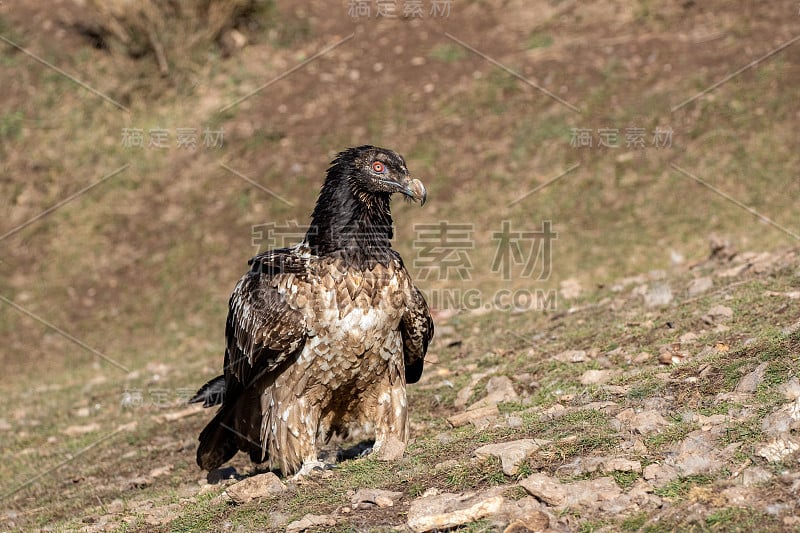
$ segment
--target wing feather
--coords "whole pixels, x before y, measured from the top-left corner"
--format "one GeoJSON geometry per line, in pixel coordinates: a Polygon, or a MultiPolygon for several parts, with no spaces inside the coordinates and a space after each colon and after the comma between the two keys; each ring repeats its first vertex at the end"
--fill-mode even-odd
{"type": "Polygon", "coordinates": [[[306,325],[303,315],[289,306],[278,288],[280,284],[296,283],[303,262],[293,249],[279,249],[257,256],[250,261],[251,270],[239,280],[230,298],[226,329],[225,380],[232,376],[246,386],[262,375],[272,372],[297,354],[306,340],[306,325]]]}
{"type": "Polygon", "coordinates": [[[404,349],[404,356],[406,379],[406,383],[416,383],[420,378],[423,370],[424,360],[428,345],[434,334],[434,324],[424,297],[419,289],[412,285],[410,299],[406,313],[402,317],[400,326],[404,349]]]}

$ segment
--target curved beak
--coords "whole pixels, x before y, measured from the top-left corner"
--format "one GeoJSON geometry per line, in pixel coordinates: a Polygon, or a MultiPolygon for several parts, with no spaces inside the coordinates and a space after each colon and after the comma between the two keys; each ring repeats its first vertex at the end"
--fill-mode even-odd
{"type": "Polygon", "coordinates": [[[401,192],[412,199],[419,202],[421,207],[425,204],[427,197],[427,191],[423,183],[419,179],[411,178],[406,181],[401,192]]]}

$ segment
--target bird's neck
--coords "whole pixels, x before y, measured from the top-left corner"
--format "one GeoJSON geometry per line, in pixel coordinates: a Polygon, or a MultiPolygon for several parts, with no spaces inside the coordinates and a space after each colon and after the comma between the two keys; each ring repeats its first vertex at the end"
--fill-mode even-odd
{"type": "Polygon", "coordinates": [[[393,232],[389,201],[389,195],[366,195],[354,190],[348,185],[331,180],[327,180],[321,192],[312,215],[311,223],[305,239],[312,253],[319,256],[330,256],[342,259],[346,264],[358,267],[372,267],[375,263],[388,264],[394,257],[391,247],[393,232]]]}

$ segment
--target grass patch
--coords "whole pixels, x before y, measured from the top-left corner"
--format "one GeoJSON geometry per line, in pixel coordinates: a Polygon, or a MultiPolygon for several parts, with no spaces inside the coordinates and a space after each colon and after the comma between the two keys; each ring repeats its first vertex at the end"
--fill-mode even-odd
{"type": "Polygon", "coordinates": [[[640,474],[636,472],[627,472],[615,471],[611,473],[611,476],[620,487],[624,490],[626,490],[632,486],[636,481],[636,480],[641,478],[640,474]]]}
{"type": "Polygon", "coordinates": [[[620,524],[621,529],[624,531],[638,531],[642,529],[647,520],[648,516],[646,512],[640,512],[629,517],[623,520],[620,524]]]}
{"type": "Polygon", "coordinates": [[[526,42],[528,49],[545,48],[550,47],[553,43],[553,38],[550,34],[538,31],[533,31],[529,36],[526,42]]]}
{"type": "Polygon", "coordinates": [[[688,434],[698,428],[698,424],[691,422],[675,422],[657,433],[645,437],[644,442],[648,449],[654,452],[660,452],[667,446],[685,439],[688,434]]]}
{"type": "Polygon", "coordinates": [[[653,493],[660,497],[676,499],[685,497],[693,486],[699,486],[711,484],[714,478],[710,476],[701,474],[677,478],[669,482],[663,486],[655,489],[653,493]]]}
{"type": "Polygon", "coordinates": [[[764,531],[778,526],[776,519],[764,513],[750,508],[731,507],[719,510],[712,513],[705,519],[704,525],[713,531],[735,531],[739,532],[764,531]]]}
{"type": "Polygon", "coordinates": [[[432,48],[428,55],[432,58],[447,63],[452,63],[463,59],[467,53],[464,48],[458,45],[450,43],[443,44],[439,44],[432,48]]]}

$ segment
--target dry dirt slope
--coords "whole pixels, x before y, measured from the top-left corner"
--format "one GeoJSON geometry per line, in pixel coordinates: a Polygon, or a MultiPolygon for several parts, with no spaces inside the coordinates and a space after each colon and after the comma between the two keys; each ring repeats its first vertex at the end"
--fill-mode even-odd
{"type": "MultiPolygon", "coordinates": [[[[440,334],[431,350],[431,365],[410,395],[414,439],[404,460],[386,464],[363,458],[342,461],[337,469],[284,485],[271,474],[254,472],[244,459],[204,479],[192,464],[193,435],[207,416],[178,404],[121,409],[115,418],[121,434],[91,450],[91,462],[75,461],[50,479],[34,480],[39,494],[60,493],[50,509],[30,510],[42,516],[71,507],[70,515],[39,522],[47,530],[123,531],[380,531],[392,529],[426,531],[447,525],[466,531],[500,531],[511,524],[520,531],[673,531],[783,531],[796,529],[800,486],[800,384],[798,380],[800,341],[800,257],[796,250],[780,253],[737,253],[682,268],[621,279],[607,287],[562,297],[565,311],[557,314],[492,312],[438,316],[440,334]]],[[[38,522],[35,513],[5,511],[4,527],[38,522]]],[[[161,375],[184,372],[178,365],[150,369],[161,375]]],[[[78,425],[66,431],[85,431],[78,425]]]]}

